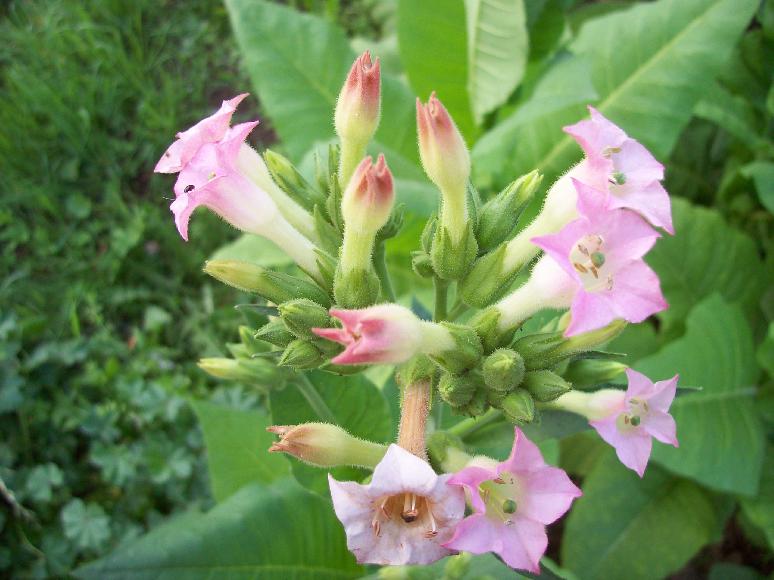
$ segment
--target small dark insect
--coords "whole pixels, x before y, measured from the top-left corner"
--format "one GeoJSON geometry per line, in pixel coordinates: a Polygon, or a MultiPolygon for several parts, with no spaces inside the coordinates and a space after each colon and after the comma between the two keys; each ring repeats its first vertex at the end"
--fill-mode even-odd
{"type": "Polygon", "coordinates": [[[195,189],[195,186],[191,184],[189,184],[184,188],[184,192],[187,193],[188,193],[195,189]]]}

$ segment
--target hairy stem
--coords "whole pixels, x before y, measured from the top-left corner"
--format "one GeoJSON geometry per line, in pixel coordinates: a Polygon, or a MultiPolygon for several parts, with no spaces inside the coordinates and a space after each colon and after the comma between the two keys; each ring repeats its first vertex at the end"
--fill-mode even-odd
{"type": "Polygon", "coordinates": [[[429,380],[421,380],[407,385],[404,389],[401,404],[401,414],[398,439],[398,445],[424,460],[427,461],[426,440],[426,434],[427,420],[430,408],[431,384],[429,380]]]}

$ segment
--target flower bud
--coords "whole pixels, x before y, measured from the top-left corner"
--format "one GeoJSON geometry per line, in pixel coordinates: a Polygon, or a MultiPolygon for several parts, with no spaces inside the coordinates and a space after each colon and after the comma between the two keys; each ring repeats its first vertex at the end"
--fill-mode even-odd
{"type": "Polygon", "coordinates": [[[453,373],[459,373],[477,366],[483,354],[483,348],[480,340],[475,330],[467,326],[442,321],[438,326],[445,328],[451,336],[454,342],[454,348],[440,350],[429,357],[447,371],[453,373]]]}
{"type": "Polygon", "coordinates": [[[342,184],[347,183],[356,165],[363,156],[366,147],[378,127],[380,114],[380,66],[378,58],[372,63],[370,54],[367,50],[355,60],[337,101],[334,119],[336,133],[341,143],[341,160],[339,168],[339,179],[342,184]]]}
{"type": "Polygon", "coordinates": [[[230,380],[254,384],[266,384],[276,379],[276,369],[266,361],[259,359],[239,359],[219,358],[202,358],[198,363],[199,368],[215,378],[230,380]]]}
{"type": "Polygon", "coordinates": [[[498,349],[485,359],[482,367],[484,380],[489,389],[505,393],[512,391],[521,384],[524,378],[525,368],[523,359],[520,354],[510,349],[498,349]]]}
{"type": "Polygon", "coordinates": [[[412,251],[412,269],[418,276],[426,278],[432,278],[434,275],[434,271],[430,255],[421,250],[412,251]]]}
{"type": "Polygon", "coordinates": [[[268,149],[263,152],[263,157],[270,173],[276,184],[296,202],[308,211],[312,211],[315,205],[324,206],[326,197],[310,184],[287,158],[278,153],[268,149]]]}
{"type": "Polygon", "coordinates": [[[561,330],[556,332],[530,334],[519,338],[512,344],[512,348],[521,354],[525,363],[525,367],[528,371],[552,367],[563,359],[554,358],[553,354],[559,346],[565,340],[562,335],[561,330]]]}
{"type": "Polygon", "coordinates": [[[535,405],[531,395],[526,391],[522,389],[518,389],[511,393],[502,401],[501,406],[503,412],[510,421],[521,424],[532,422],[535,417],[535,405]]]}
{"type": "Polygon", "coordinates": [[[238,329],[241,344],[245,349],[248,356],[252,356],[259,353],[265,352],[268,350],[265,344],[255,338],[255,334],[253,330],[247,326],[241,324],[238,329]]]}
{"type": "Polygon", "coordinates": [[[501,298],[506,294],[518,275],[518,270],[512,271],[507,271],[504,266],[506,247],[503,243],[497,249],[480,257],[459,284],[459,294],[463,302],[470,306],[477,308],[485,308],[501,298]]]}
{"type": "Polygon", "coordinates": [[[297,299],[284,302],[278,306],[280,315],[288,330],[298,338],[315,339],[316,335],[311,330],[311,328],[328,326],[332,324],[332,320],[329,315],[327,310],[317,303],[307,299],[297,299]]]}
{"type": "Polygon", "coordinates": [[[326,306],[330,305],[330,298],[320,287],[313,283],[283,273],[271,271],[251,263],[233,260],[212,260],[205,263],[204,271],[220,281],[246,292],[257,294],[269,301],[277,304],[300,297],[304,297],[326,306]]]}
{"type": "Polygon", "coordinates": [[[334,296],[337,305],[344,308],[364,308],[377,302],[381,289],[381,283],[372,266],[365,269],[356,269],[345,271],[341,268],[337,268],[334,280],[334,296]]]}
{"type": "Polygon", "coordinates": [[[536,401],[545,403],[556,399],[571,390],[572,386],[559,375],[549,370],[530,371],[526,374],[522,387],[528,391],[536,401]]]}
{"type": "Polygon", "coordinates": [[[345,224],[345,228],[354,230],[361,233],[373,235],[388,222],[393,207],[395,195],[392,175],[385,161],[384,155],[380,154],[375,165],[370,156],[365,158],[361,161],[343,193],[341,209],[345,224]]]}
{"type": "MultiPolygon", "coordinates": [[[[468,222],[463,225],[462,235],[455,238],[453,230],[444,223],[437,225],[433,239],[430,254],[434,270],[439,277],[445,280],[457,280],[463,277],[468,272],[476,257],[478,250],[477,244],[473,230],[472,223],[468,222]]],[[[447,214],[442,213],[442,217],[447,214]]]]}
{"type": "Polygon", "coordinates": [[[464,405],[454,408],[455,414],[460,414],[472,417],[477,417],[483,415],[488,410],[489,406],[487,395],[487,391],[482,384],[479,388],[477,388],[470,401],[464,405]]]}
{"type": "Polygon", "coordinates": [[[256,332],[254,336],[257,339],[281,348],[284,348],[296,338],[287,328],[281,319],[275,319],[270,321],[256,332]]]}
{"type": "Polygon", "coordinates": [[[580,359],[570,363],[564,374],[565,378],[572,383],[575,388],[591,387],[597,385],[611,382],[622,374],[629,366],[624,363],[612,360],[580,359]]]}
{"type": "Polygon", "coordinates": [[[351,435],[338,426],[324,423],[307,423],[293,426],[270,426],[266,430],[277,435],[281,438],[269,448],[269,452],[283,452],[314,466],[327,468],[346,465],[363,467],[373,469],[386,453],[386,446],[363,440],[351,435]]]}
{"type": "Polygon", "coordinates": [[[444,197],[444,202],[459,205],[465,203],[466,189],[470,173],[470,157],[463,138],[451,117],[443,105],[433,92],[425,106],[417,98],[416,105],[420,157],[425,172],[433,183],[440,189],[444,197]],[[451,196],[459,199],[449,200],[451,196]]]}
{"type": "Polygon", "coordinates": [[[500,312],[493,308],[489,308],[478,313],[472,318],[468,324],[474,328],[481,341],[484,348],[484,352],[490,353],[500,346],[500,334],[497,330],[500,312]]]}
{"type": "Polygon", "coordinates": [[[301,339],[296,339],[289,343],[277,364],[280,366],[286,366],[295,369],[309,369],[316,368],[326,361],[325,355],[310,341],[301,339]]]}
{"type": "Polygon", "coordinates": [[[522,176],[508,186],[499,194],[487,202],[480,211],[476,235],[480,250],[488,252],[511,238],[516,227],[520,214],[532,198],[542,180],[542,175],[536,170],[522,176]]]}
{"type": "Polygon", "coordinates": [[[438,390],[439,394],[443,400],[453,407],[459,407],[468,404],[473,397],[477,389],[484,385],[479,377],[473,376],[473,373],[467,373],[463,375],[456,375],[446,372],[442,374],[438,384],[438,390]]]}

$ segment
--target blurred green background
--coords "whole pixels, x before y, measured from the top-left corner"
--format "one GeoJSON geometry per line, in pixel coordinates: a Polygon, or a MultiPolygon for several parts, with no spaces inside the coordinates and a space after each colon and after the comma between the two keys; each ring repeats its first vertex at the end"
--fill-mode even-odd
{"type": "MultiPolygon", "coordinates": [[[[526,0],[523,26],[529,31],[529,45],[514,44],[507,75],[490,77],[458,32],[462,1],[298,0],[283,8],[256,0],[229,1],[234,27],[221,0],[11,0],[0,5],[0,461],[0,574],[9,577],[64,576],[79,565],[127,545],[174,513],[212,505],[202,435],[188,402],[191,398],[234,410],[260,408],[262,395],[253,385],[215,382],[195,367],[198,357],[225,355],[242,317],[231,306],[244,298],[201,274],[203,260],[239,235],[212,215],[197,211],[188,245],[177,236],[169,211],[171,178],[152,174],[153,165],[175,134],[215,109],[223,98],[256,88],[236,117],[262,119],[252,143],[260,149],[270,144],[308,169],[312,150],[333,137],[330,119],[314,113],[331,105],[302,83],[309,76],[335,92],[355,52],[369,48],[382,59],[385,74],[385,122],[377,138],[398,178],[400,194],[411,210],[405,234],[389,244],[391,265],[405,269],[423,220],[436,201],[417,164],[411,91],[424,98],[436,88],[473,148],[476,182],[486,195],[536,165],[547,173],[548,183],[578,155],[562,139],[560,126],[583,117],[585,103],[609,103],[607,114],[648,145],[667,166],[667,189],[676,197],[677,238],[662,242],[653,259],[673,308],[656,322],[624,335],[619,346],[638,359],[659,351],[643,367],[701,368],[720,351],[741,350],[726,366],[720,390],[755,387],[757,419],[748,419],[753,399],[733,404],[732,421],[752,421],[767,440],[756,453],[755,481],[715,476],[729,467],[714,456],[698,455],[693,469],[664,456],[662,466],[705,487],[656,472],[644,491],[622,496],[624,505],[647,501],[652,489],[678,499],[643,518],[664,518],[662,545],[698,533],[668,556],[653,552],[669,564],[654,568],[651,577],[755,578],[772,570],[774,464],[770,452],[774,353],[771,232],[774,221],[771,66],[774,8],[766,1],[735,32],[722,27],[735,11],[732,1],[661,2],[655,26],[642,11],[626,17],[631,2],[526,0]],[[608,63],[647,55],[650,41],[665,61],[626,72],[608,63]],[[670,523],[664,513],[682,509],[715,516],[700,534],[701,521],[670,523]],[[696,347],[715,337],[719,351],[696,347]]],[[[561,560],[593,577],[617,577],[601,545],[577,543],[609,507],[590,498],[569,519],[561,560]]],[[[562,466],[607,494],[628,485],[606,477],[599,448],[579,437],[562,442],[562,466]]],[[[415,290],[408,276],[397,278],[402,293],[415,290]]],[[[685,424],[716,419],[710,412],[685,424]]],[[[550,555],[559,559],[559,541],[550,555]]]]}

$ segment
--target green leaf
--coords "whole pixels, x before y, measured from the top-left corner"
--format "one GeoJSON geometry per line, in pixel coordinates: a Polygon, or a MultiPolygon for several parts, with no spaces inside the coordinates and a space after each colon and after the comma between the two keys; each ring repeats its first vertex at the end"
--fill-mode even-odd
{"type": "Polygon", "coordinates": [[[95,503],[86,504],[80,499],[76,498],[70,501],[63,509],[61,513],[61,518],[65,536],[76,544],[80,549],[99,549],[110,538],[110,521],[102,507],[95,503]]]}
{"type": "MultiPolygon", "coordinates": [[[[308,393],[307,387],[290,384],[285,389],[270,392],[270,409],[273,423],[283,425],[290,425],[308,422],[333,422],[357,437],[379,443],[389,442],[392,436],[392,418],[385,396],[367,379],[360,375],[342,377],[318,371],[307,374],[314,392],[308,393]]],[[[294,475],[304,485],[320,493],[328,493],[327,470],[309,466],[297,460],[290,460],[294,475]]],[[[336,479],[345,480],[362,479],[366,472],[361,469],[343,467],[330,470],[336,479]]]]}
{"type": "MultiPolygon", "coordinates": [[[[591,79],[600,97],[595,107],[649,148],[657,158],[666,159],[678,136],[689,120],[698,101],[702,98],[728,58],[734,45],[749,22],[758,4],[758,0],[661,0],[637,5],[586,21],[569,49],[574,53],[587,58],[591,64],[591,79]]],[[[568,136],[561,136],[561,126],[567,123],[566,116],[558,115],[543,123],[534,140],[521,139],[515,150],[505,147],[499,159],[514,176],[535,168],[545,171],[549,182],[581,156],[580,147],[568,136]]],[[[528,102],[539,99],[537,91],[528,102]]]]}
{"type": "Polygon", "coordinates": [[[645,259],[656,271],[660,277],[662,289],[670,307],[659,316],[667,329],[680,328],[692,307],[710,294],[717,292],[728,301],[738,303],[752,320],[755,316],[760,296],[765,284],[765,268],[758,257],[755,243],[746,235],[727,225],[720,214],[714,210],[698,207],[678,198],[672,198],[675,235],[663,237],[645,259]]]}
{"type": "Polygon", "coordinates": [[[48,463],[43,465],[39,465],[33,468],[30,472],[25,483],[24,491],[26,496],[37,502],[46,503],[51,501],[53,489],[62,485],[64,481],[61,469],[55,463],[48,463]]]}
{"type": "Polygon", "coordinates": [[[730,93],[726,88],[717,83],[713,83],[707,92],[706,96],[699,102],[695,110],[696,116],[715,123],[748,147],[752,148],[763,142],[763,138],[758,133],[757,121],[754,109],[744,97],[730,93]]]}
{"type": "Polygon", "coordinates": [[[504,103],[516,88],[524,75],[529,45],[525,9],[523,0],[514,0],[507,2],[500,0],[465,0],[465,8],[467,24],[468,62],[467,71],[467,89],[476,122],[480,124],[484,115],[492,111],[504,103]]]}
{"type": "Polygon", "coordinates": [[[221,502],[246,485],[255,482],[268,483],[289,475],[289,466],[287,460],[279,454],[271,454],[266,450],[276,438],[265,430],[271,424],[263,412],[241,410],[200,401],[192,403],[203,432],[207,451],[211,489],[216,501],[221,502]]]}
{"type": "Polygon", "coordinates": [[[712,501],[702,489],[692,482],[674,477],[650,465],[643,480],[620,464],[612,450],[608,450],[584,481],[583,495],[575,504],[567,521],[562,543],[562,563],[583,578],[622,578],[635,579],[662,578],[681,567],[705,544],[711,540],[716,522],[712,501]]]}
{"type": "Polygon", "coordinates": [[[753,180],[760,202],[770,213],[774,214],[774,162],[768,161],[755,161],[744,166],[740,171],[744,176],[753,180]]]}
{"type": "Polygon", "coordinates": [[[770,445],[764,462],[758,495],[753,498],[742,498],[740,503],[742,511],[749,521],[762,531],[765,536],[770,548],[774,549],[774,446],[770,445]]]}
{"type": "MultiPolygon", "coordinates": [[[[465,86],[468,75],[465,14],[463,2],[449,2],[445,0],[425,0],[418,2],[411,0],[399,0],[397,28],[400,56],[412,88],[423,101],[434,91],[450,113],[461,132],[471,141],[475,130],[470,105],[465,86]]],[[[394,120],[383,117],[386,121],[393,124],[394,120]]]]}
{"type": "Polygon", "coordinates": [[[476,182],[483,187],[500,185],[516,176],[516,165],[523,168],[536,166],[547,143],[561,139],[560,130],[562,126],[576,121],[585,114],[585,105],[599,96],[591,83],[589,64],[584,58],[572,57],[558,60],[538,81],[530,97],[519,105],[517,109],[479,139],[472,151],[476,182]]]}
{"type": "Polygon", "coordinates": [[[696,480],[705,485],[722,491],[753,495],[757,492],[764,449],[764,434],[753,402],[754,388],[759,372],[756,364],[753,337],[739,307],[727,304],[719,295],[713,295],[696,306],[688,316],[686,333],[683,337],[670,343],[657,353],[638,362],[634,367],[654,380],[664,380],[679,372],[681,384],[700,387],[704,390],[676,398],[670,410],[676,421],[680,448],[654,443],[652,459],[676,473],[696,480]]]}
{"type": "MultiPolygon", "coordinates": [[[[271,120],[290,156],[297,160],[318,141],[326,141],[334,137],[332,120],[337,97],[355,56],[343,31],[328,21],[314,15],[297,11],[289,7],[260,0],[225,0],[236,38],[262,107],[271,120]]],[[[410,93],[398,81],[382,74],[383,94],[382,109],[383,121],[376,138],[410,158],[417,158],[413,120],[413,103],[410,93]]]]}
{"type": "Polygon", "coordinates": [[[216,578],[278,580],[348,579],[360,577],[362,571],[346,548],[344,533],[328,501],[301,489],[290,480],[282,480],[267,489],[257,484],[244,488],[205,514],[188,514],[159,527],[133,543],[122,546],[110,555],[76,570],[75,575],[83,579],[192,580],[216,578]]]}
{"type": "Polygon", "coordinates": [[[769,324],[767,335],[765,339],[759,346],[757,352],[757,359],[762,368],[764,368],[773,379],[774,377],[774,322],[769,324]]]}

